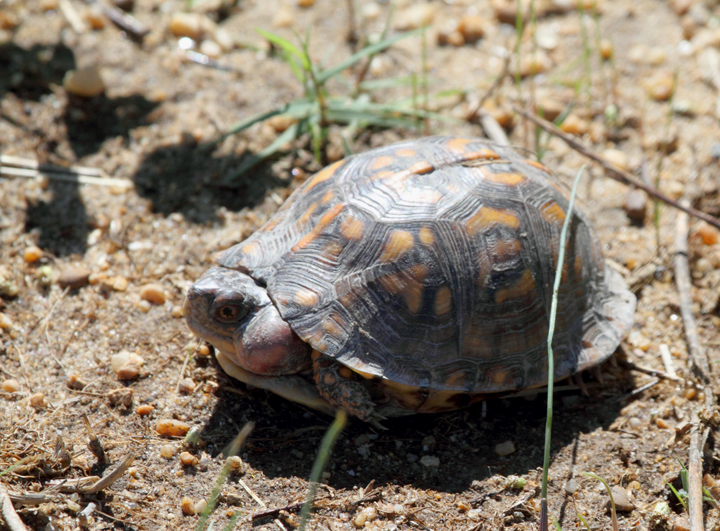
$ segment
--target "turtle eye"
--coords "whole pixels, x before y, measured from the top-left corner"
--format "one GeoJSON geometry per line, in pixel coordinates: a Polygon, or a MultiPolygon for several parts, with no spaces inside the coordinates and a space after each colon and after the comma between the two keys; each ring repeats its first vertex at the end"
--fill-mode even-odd
{"type": "Polygon", "coordinates": [[[240,321],[248,313],[247,310],[244,306],[236,304],[224,304],[216,307],[214,310],[214,316],[216,320],[226,324],[231,324],[240,321]]]}

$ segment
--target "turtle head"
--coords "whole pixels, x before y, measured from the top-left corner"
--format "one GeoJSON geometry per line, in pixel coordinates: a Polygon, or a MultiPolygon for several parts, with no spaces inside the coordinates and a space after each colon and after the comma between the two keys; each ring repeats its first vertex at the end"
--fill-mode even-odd
{"type": "Polygon", "coordinates": [[[251,277],[244,273],[223,267],[216,267],[208,270],[189,289],[184,306],[188,327],[199,337],[207,341],[238,366],[255,374],[264,375],[280,375],[296,373],[310,366],[310,347],[302,341],[282,318],[263,287],[257,285],[251,277]]]}

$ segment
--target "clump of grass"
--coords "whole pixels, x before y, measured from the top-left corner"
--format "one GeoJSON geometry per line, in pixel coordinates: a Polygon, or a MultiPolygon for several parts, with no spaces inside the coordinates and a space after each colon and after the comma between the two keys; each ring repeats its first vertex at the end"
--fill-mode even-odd
{"type": "MultiPolygon", "coordinates": [[[[682,487],[679,491],[669,482],[665,482],[676,497],[687,513],[688,509],[687,503],[689,488],[688,470],[679,458],[675,457],[681,467],[680,476],[682,487]]],[[[709,503],[719,510],[720,510],[720,505],[709,490],[703,486],[702,489],[703,497],[703,501],[709,503]]]]}
{"type": "Polygon", "coordinates": [[[558,297],[564,261],[567,235],[572,218],[574,202],[580,179],[586,169],[584,164],[576,176],[571,193],[565,219],[560,236],[560,244],[555,275],[549,319],[549,325],[547,343],[548,355],[547,412],[545,434],[543,469],[541,491],[541,512],[540,531],[548,531],[547,491],[550,460],[550,451],[552,435],[554,377],[554,355],[552,347],[557,310],[558,297]]]}
{"type": "MultiPolygon", "coordinates": [[[[383,39],[376,43],[368,45],[340,63],[324,69],[313,63],[308,52],[308,41],[306,37],[299,47],[283,37],[261,29],[256,30],[279,50],[281,59],[286,63],[304,89],[303,97],[272,110],[254,115],[234,125],[212,145],[217,144],[229,136],[240,132],[255,124],[280,114],[290,116],[295,121],[268,146],[256,154],[248,157],[225,181],[230,184],[253,167],[279,152],[283,146],[309,132],[315,157],[321,163],[329,125],[334,124],[348,125],[353,130],[368,126],[377,127],[416,128],[422,126],[428,118],[443,119],[448,118],[427,111],[427,101],[422,110],[408,102],[377,103],[372,101],[368,94],[359,91],[372,85],[360,82],[351,96],[333,96],[328,89],[327,83],[363,59],[371,57],[403,39],[421,34],[421,30],[406,33],[383,39]]],[[[389,82],[395,86],[402,86],[407,81],[400,79],[389,82]]]]}

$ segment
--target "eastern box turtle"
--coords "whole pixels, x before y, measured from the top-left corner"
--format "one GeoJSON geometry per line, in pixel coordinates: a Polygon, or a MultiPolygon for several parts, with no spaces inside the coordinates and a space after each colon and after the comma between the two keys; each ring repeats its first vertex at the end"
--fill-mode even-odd
{"type": "MultiPolygon", "coordinates": [[[[478,139],[431,137],[388,146],[343,159],[317,173],[292,194],[278,212],[254,235],[218,255],[218,266],[209,270],[190,288],[185,305],[188,323],[193,332],[215,346],[220,363],[229,374],[245,382],[326,412],[340,407],[368,422],[388,416],[456,409],[487,397],[546,384],[548,320],[561,231],[568,201],[544,166],[521,157],[511,149],[478,139]]],[[[632,324],[636,301],[618,272],[606,266],[597,237],[582,213],[573,213],[560,289],[554,346],[556,380],[600,363],[612,354],[632,324]]]]}

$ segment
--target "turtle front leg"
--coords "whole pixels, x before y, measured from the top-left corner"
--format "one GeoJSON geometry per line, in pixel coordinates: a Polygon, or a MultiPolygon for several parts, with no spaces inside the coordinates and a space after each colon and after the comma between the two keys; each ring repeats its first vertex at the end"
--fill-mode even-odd
{"type": "Polygon", "coordinates": [[[314,379],[317,387],[322,397],[333,405],[344,410],[353,415],[380,428],[385,429],[377,422],[386,418],[375,412],[375,405],[367,388],[359,382],[352,379],[354,374],[351,370],[333,359],[314,350],[312,354],[314,379]]]}

